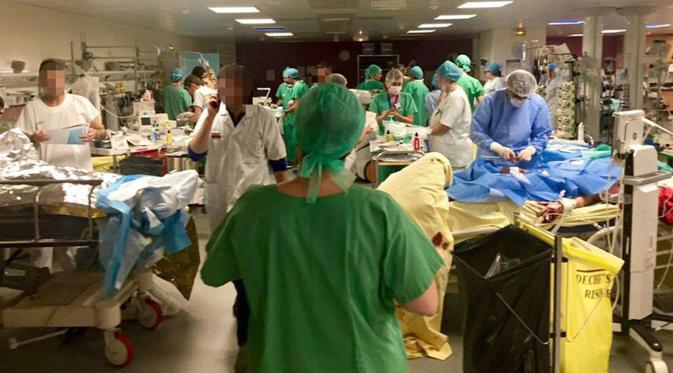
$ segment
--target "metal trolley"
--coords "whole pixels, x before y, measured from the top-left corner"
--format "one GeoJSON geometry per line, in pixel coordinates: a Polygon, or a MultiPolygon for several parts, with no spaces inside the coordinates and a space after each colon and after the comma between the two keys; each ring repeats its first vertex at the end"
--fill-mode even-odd
{"type": "Polygon", "coordinates": [[[38,269],[17,262],[28,248],[51,248],[63,250],[74,247],[97,249],[99,244],[96,221],[91,201],[95,189],[103,180],[0,180],[0,185],[11,186],[25,185],[37,188],[31,207],[14,212],[0,213],[0,250],[10,251],[0,263],[0,286],[22,290],[21,295],[14,299],[0,311],[4,328],[63,328],[58,331],[22,341],[10,337],[9,344],[10,351],[24,345],[65,334],[72,328],[94,327],[103,331],[106,359],[115,366],[127,366],[134,358],[134,348],[130,339],[122,333],[119,327],[123,319],[137,319],[144,328],[155,329],[164,317],[161,305],[149,295],[153,285],[153,273],[149,270],[136,270],[112,297],[106,298],[103,294],[103,273],[94,271],[76,272],[63,272],[50,275],[47,268],[38,269]],[[45,186],[66,183],[90,186],[86,218],[41,213],[40,196],[45,186]]]}

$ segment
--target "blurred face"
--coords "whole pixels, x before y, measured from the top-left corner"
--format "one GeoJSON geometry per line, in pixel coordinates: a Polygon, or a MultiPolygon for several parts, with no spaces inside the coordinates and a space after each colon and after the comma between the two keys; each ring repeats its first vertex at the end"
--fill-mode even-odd
{"type": "Polygon", "coordinates": [[[292,78],[288,77],[284,77],[283,80],[286,84],[294,84],[294,82],[292,78]]]}
{"type": "Polygon", "coordinates": [[[242,72],[232,71],[227,71],[227,73],[218,80],[218,93],[220,97],[224,101],[227,106],[234,108],[239,108],[249,102],[251,89],[251,82],[246,81],[242,72]]]}
{"type": "Polygon", "coordinates": [[[327,77],[329,74],[327,69],[325,68],[321,68],[317,69],[317,79],[318,83],[323,83],[326,81],[327,77]]]}
{"type": "Polygon", "coordinates": [[[41,96],[54,97],[59,97],[65,95],[65,71],[49,70],[43,70],[39,76],[39,87],[41,96]]]}
{"type": "Polygon", "coordinates": [[[382,72],[379,73],[372,76],[372,80],[379,81],[382,79],[382,72]]]}
{"type": "Polygon", "coordinates": [[[495,78],[495,77],[490,71],[486,71],[486,74],[485,74],[488,80],[491,80],[495,78]]]}
{"type": "Polygon", "coordinates": [[[209,77],[204,77],[202,80],[205,86],[215,89],[216,85],[216,82],[209,77]]]}
{"type": "Polygon", "coordinates": [[[453,81],[446,79],[438,75],[437,76],[437,82],[439,86],[439,89],[444,90],[448,89],[451,85],[452,85],[453,81]]]}
{"type": "Polygon", "coordinates": [[[400,94],[402,87],[403,83],[402,79],[398,81],[386,81],[386,87],[388,91],[389,94],[396,96],[400,94]]]}

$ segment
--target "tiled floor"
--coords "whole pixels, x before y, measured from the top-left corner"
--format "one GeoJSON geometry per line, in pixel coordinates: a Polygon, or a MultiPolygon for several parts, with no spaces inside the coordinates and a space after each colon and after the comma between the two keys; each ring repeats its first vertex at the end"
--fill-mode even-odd
{"type": "MultiPolygon", "coordinates": [[[[161,372],[170,373],[215,372],[226,373],[231,372],[236,353],[234,322],[231,312],[235,291],[231,285],[216,289],[207,287],[197,279],[192,298],[185,312],[168,319],[155,331],[146,331],[134,322],[123,323],[124,332],[134,341],[136,356],[134,363],[128,368],[120,370],[109,365],[103,355],[103,341],[99,332],[91,329],[84,335],[66,342],[61,338],[42,341],[11,352],[6,349],[6,337],[10,335],[32,333],[36,331],[0,330],[0,373],[61,372],[65,373],[94,372],[161,372]]],[[[442,373],[462,371],[462,353],[459,322],[460,318],[455,296],[448,296],[444,329],[449,333],[455,354],[445,362],[426,359],[416,360],[410,363],[412,373],[442,373]]],[[[646,356],[634,343],[622,337],[616,337],[613,348],[610,372],[624,373],[643,372],[646,356]]],[[[663,356],[673,368],[673,333],[663,331],[660,336],[668,353],[663,356]]],[[[207,223],[203,216],[196,216],[202,242],[207,241],[207,223]]]]}

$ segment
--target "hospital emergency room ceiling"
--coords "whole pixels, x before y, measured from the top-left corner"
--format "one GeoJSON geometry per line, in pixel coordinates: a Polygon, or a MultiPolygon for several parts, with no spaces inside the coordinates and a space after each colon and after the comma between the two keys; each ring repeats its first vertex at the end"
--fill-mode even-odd
{"type": "MultiPolygon", "coordinates": [[[[282,27],[285,31],[294,33],[293,40],[352,40],[354,32],[363,29],[368,33],[371,40],[381,40],[402,38],[429,39],[472,34],[491,29],[505,27],[515,28],[518,21],[522,21],[526,27],[539,27],[555,20],[581,19],[587,13],[586,9],[601,7],[616,8],[638,6],[652,6],[658,9],[646,19],[651,24],[673,24],[673,0],[514,0],[513,4],[497,9],[458,9],[464,0],[189,0],[77,0],[13,0],[20,3],[160,30],[186,36],[215,40],[258,40],[265,38],[264,32],[258,31],[254,27],[282,27]],[[433,23],[434,18],[443,14],[477,14],[473,19],[448,21],[454,24],[450,27],[441,29],[431,34],[411,35],[405,33],[423,23],[433,23]],[[217,6],[255,6],[261,13],[236,15],[214,13],[207,8],[217,6]],[[238,18],[273,18],[277,24],[259,26],[243,25],[234,21],[238,18]]],[[[548,26],[548,35],[557,36],[581,33],[582,25],[570,26],[548,26]]],[[[624,29],[626,24],[624,18],[616,14],[606,17],[605,29],[624,29]]],[[[656,33],[673,33],[673,27],[650,30],[656,33]]]]}

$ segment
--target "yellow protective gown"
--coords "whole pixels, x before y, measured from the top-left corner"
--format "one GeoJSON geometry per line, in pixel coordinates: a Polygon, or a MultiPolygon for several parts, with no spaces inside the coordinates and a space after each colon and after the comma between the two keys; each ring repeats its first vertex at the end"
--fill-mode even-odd
{"type": "Polygon", "coordinates": [[[409,312],[398,307],[397,314],[404,337],[409,358],[429,357],[442,360],[447,359],[452,353],[447,336],[441,333],[441,324],[444,300],[452,258],[450,253],[453,249],[454,240],[447,223],[449,216],[449,202],[445,189],[452,183],[452,170],[449,161],[440,153],[430,153],[411,165],[389,177],[378,189],[391,195],[396,201],[433,241],[437,251],[446,264],[437,274],[435,278],[440,298],[440,310],[434,317],[423,317],[409,312]]]}

